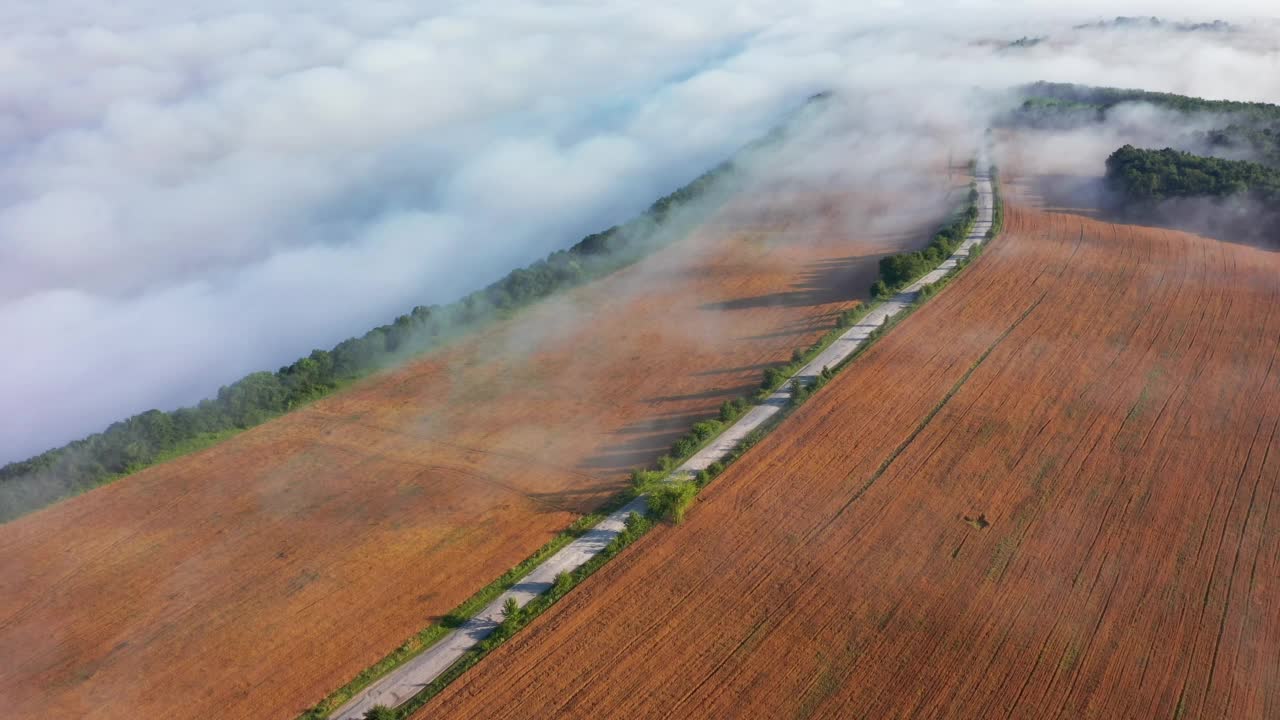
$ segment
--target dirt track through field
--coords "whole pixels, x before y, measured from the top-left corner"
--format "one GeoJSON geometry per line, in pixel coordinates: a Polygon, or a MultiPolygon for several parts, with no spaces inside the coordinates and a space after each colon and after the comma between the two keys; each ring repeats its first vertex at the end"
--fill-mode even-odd
{"type": "Polygon", "coordinates": [[[575,518],[622,488],[629,468],[649,464],[695,421],[713,416],[721,402],[754,389],[765,365],[780,362],[824,333],[871,283],[879,255],[922,243],[939,217],[938,209],[903,207],[901,198],[812,193],[812,206],[760,190],[738,196],[689,237],[624,271],[541,304],[444,351],[375,378],[202,452],[155,468],[0,527],[0,699],[6,716],[292,718],[536,550],[575,518]],[[879,235],[864,231],[873,213],[881,219],[879,235]]]}
{"type": "Polygon", "coordinates": [[[1280,484],[1280,259],[1276,253],[1174,232],[1105,224],[1077,216],[1014,209],[1005,234],[963,278],[898,327],[710,487],[681,526],[660,529],[642,539],[436,698],[416,717],[1068,717],[1261,718],[1280,715],[1280,508],[1273,507],[1280,484]]]}

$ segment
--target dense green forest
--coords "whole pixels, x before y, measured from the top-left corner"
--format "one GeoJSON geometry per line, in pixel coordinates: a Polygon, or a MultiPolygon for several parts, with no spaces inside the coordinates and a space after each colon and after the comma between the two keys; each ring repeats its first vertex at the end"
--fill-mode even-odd
{"type": "Polygon", "coordinates": [[[1167,199],[1181,197],[1208,197],[1251,196],[1271,206],[1280,202],[1280,171],[1260,164],[1201,156],[1168,148],[1157,150],[1138,149],[1127,144],[1111,155],[1106,162],[1106,177],[1110,188],[1119,193],[1126,203],[1153,206],[1167,199]]]}
{"type": "Polygon", "coordinates": [[[622,225],[587,236],[568,249],[555,252],[452,304],[415,307],[412,311],[359,337],[344,340],[330,350],[318,350],[274,372],[255,372],[219,390],[216,395],[193,406],[166,412],[151,410],[113,424],[104,431],[23,461],[0,467],[0,521],[4,521],[242,429],[249,428],[327,394],[347,382],[395,364],[562,289],[600,277],[642,257],[677,234],[656,232],[672,219],[677,210],[707,196],[718,182],[736,167],[731,159],[654,203],[642,215],[622,225]]]}
{"type": "Polygon", "coordinates": [[[877,298],[888,298],[913,281],[934,269],[956,251],[966,238],[978,216],[978,191],[971,187],[967,205],[935,233],[929,244],[923,250],[894,254],[882,258],[879,263],[880,278],[871,286],[871,294],[877,298]]]}

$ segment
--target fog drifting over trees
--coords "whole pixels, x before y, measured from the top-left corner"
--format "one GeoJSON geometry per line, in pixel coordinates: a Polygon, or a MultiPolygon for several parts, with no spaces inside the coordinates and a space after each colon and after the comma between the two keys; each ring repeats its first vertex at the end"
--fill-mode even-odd
{"type": "Polygon", "coordinates": [[[633,1],[586,4],[353,2],[102,3],[22,0],[0,8],[0,250],[0,332],[10,347],[0,367],[0,463],[25,457],[146,409],[190,404],[254,370],[271,370],[425,304],[449,302],[541,256],[633,215],[757,137],[812,93],[829,89],[868,94],[895,91],[886,113],[960,115],[979,130],[989,108],[963,106],[968,88],[1047,80],[1141,87],[1217,98],[1280,101],[1275,33],[1251,18],[1273,12],[1266,2],[1220,2],[1210,9],[1192,2],[1075,3],[1067,15],[1048,2],[1021,3],[1014,14],[995,1],[895,3],[750,3],[699,0],[670,7],[633,1]],[[1118,14],[1236,22],[1239,33],[1077,29],[1118,14]],[[1028,48],[1001,48],[1023,37],[1048,37],[1028,48]]]}

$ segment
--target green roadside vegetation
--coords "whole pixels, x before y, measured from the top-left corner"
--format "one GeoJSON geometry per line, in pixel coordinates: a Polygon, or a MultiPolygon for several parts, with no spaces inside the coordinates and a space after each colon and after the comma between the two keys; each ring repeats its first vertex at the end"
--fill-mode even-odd
{"type": "Polygon", "coordinates": [[[839,316],[836,326],[807,349],[794,351],[789,363],[764,368],[760,388],[747,402],[757,404],[764,402],[768,397],[779,389],[793,375],[829,346],[847,330],[860,322],[864,317],[881,304],[878,299],[871,302],[864,302],[844,312],[839,316]]]}
{"type": "Polygon", "coordinates": [[[459,627],[548,558],[598,524],[628,498],[617,498],[606,507],[581,517],[520,563],[458,605],[441,619],[423,629],[376,663],[363,671],[349,682],[331,693],[301,716],[305,720],[324,718],[356,694],[436,643],[450,631],[459,627]]]}
{"type": "MultiPolygon", "coordinates": [[[[560,573],[549,590],[518,609],[513,602],[504,609],[504,619],[496,630],[406,703],[396,708],[376,707],[365,716],[369,720],[399,720],[416,712],[447,686],[558,601],[589,576],[661,522],[679,524],[701,491],[745,454],[839,372],[853,362],[936,292],[921,293],[916,303],[876,327],[857,350],[834,367],[824,368],[815,381],[806,384],[798,382],[791,403],[745,436],[723,460],[714,463],[691,479],[671,478],[671,471],[721,434],[752,407],[763,402],[791,376],[879,304],[864,303],[841,314],[836,326],[807,349],[795,351],[790,364],[766,369],[761,389],[754,396],[724,402],[717,417],[695,424],[653,468],[634,470],[630,489],[616,498],[604,514],[641,495],[648,497],[648,512],[644,515],[633,513],[627,518],[625,530],[600,553],[571,573],[560,573]]],[[[505,587],[489,586],[485,601],[470,603],[468,615],[461,607],[448,615],[457,623],[451,627],[429,626],[377,666],[376,674],[372,668],[301,716],[298,720],[320,720],[365,687],[430,646],[418,641],[410,651],[405,647],[422,637],[434,642],[481,609],[536,565],[534,557],[547,557],[564,544],[549,550],[546,546],[521,565],[525,570],[508,572],[503,578],[510,578],[505,587]]],[[[957,213],[959,218],[971,216],[957,246],[966,238],[977,217],[977,189],[970,193],[968,207],[957,213]]],[[[978,257],[977,248],[937,285],[947,285],[978,257]]],[[[993,220],[1004,217],[998,189],[993,210],[993,220]]],[[[591,526],[581,520],[574,525],[580,532],[591,526]]],[[[993,188],[997,188],[994,165],[992,173],[993,188]]],[[[996,225],[986,239],[996,237],[996,225]]],[[[953,228],[954,218],[943,229],[953,228]]],[[[948,258],[943,255],[933,267],[948,258]]],[[[592,525],[599,521],[599,516],[593,516],[592,525]]]]}
{"type": "MultiPolygon", "coordinates": [[[[679,522],[693,502],[697,491],[728,466],[728,462],[715,463],[691,482],[667,482],[670,472],[717,437],[753,406],[778,388],[774,387],[753,399],[739,398],[723,402],[717,417],[698,423],[656,462],[656,469],[633,471],[631,486],[593,514],[582,517],[520,564],[478,592],[439,621],[424,628],[392,652],[306,711],[298,720],[316,720],[326,717],[360,691],[430,647],[450,631],[462,625],[543,561],[591,528],[616,509],[638,496],[660,489],[660,497],[654,502],[651,494],[650,515],[628,526],[628,537],[613,550],[613,554],[647,531],[654,519],[679,522]]],[[[807,349],[793,354],[793,372],[826,347],[868,311],[866,304],[842,313],[838,325],[807,349]]],[[[747,437],[730,455],[733,460],[756,443],[765,434],[759,430],[747,437]]],[[[520,615],[527,621],[533,617],[527,605],[520,615]]]]}
{"type": "MultiPolygon", "coordinates": [[[[918,298],[918,304],[938,294],[948,286],[960,275],[959,271],[976,260],[986,246],[984,242],[971,247],[967,256],[959,260],[957,264],[957,272],[950,273],[938,281],[921,289],[918,298]]],[[[985,235],[985,241],[990,241],[996,238],[1003,230],[1004,213],[1003,202],[999,180],[997,167],[993,164],[988,171],[991,181],[993,199],[992,216],[992,225],[985,235]]]]}
{"type": "Polygon", "coordinates": [[[887,299],[920,277],[930,272],[954,253],[969,235],[978,217],[978,192],[975,186],[971,186],[967,204],[954,214],[950,221],[937,231],[928,245],[923,250],[894,254],[881,259],[879,265],[880,278],[870,287],[872,296],[879,299],[887,299]]]}
{"type": "Polygon", "coordinates": [[[405,718],[422,707],[454,680],[475,665],[494,649],[505,642],[571,591],[577,585],[650,530],[653,524],[648,517],[633,513],[626,518],[625,529],[601,552],[571,573],[559,573],[549,590],[533,599],[522,608],[512,608],[493,633],[470,650],[439,677],[424,687],[418,694],[396,709],[383,709],[385,720],[396,720],[405,718]]]}
{"type": "MultiPolygon", "coordinates": [[[[853,362],[878,339],[913,313],[927,301],[941,292],[959,277],[965,269],[981,256],[985,243],[995,239],[1003,231],[1004,207],[998,176],[998,168],[992,164],[990,171],[993,199],[991,228],[985,235],[984,243],[973,245],[966,257],[959,259],[954,270],[936,282],[922,288],[911,306],[890,318],[872,331],[867,342],[833,368],[824,368],[815,381],[805,386],[802,392],[792,393],[792,407],[802,404],[847,366],[853,362]]],[[[970,206],[973,210],[973,220],[969,222],[960,240],[966,239],[977,219],[977,197],[976,190],[970,196],[970,206]]],[[[968,214],[968,208],[960,212],[962,217],[968,214]]]]}
{"type": "MultiPolygon", "coordinates": [[[[993,208],[991,228],[986,235],[987,240],[993,239],[1003,231],[1004,213],[1002,190],[999,180],[998,169],[997,165],[991,165],[989,174],[991,179],[993,195],[993,208]]],[[[973,249],[979,253],[983,246],[979,245],[973,249]]]]}

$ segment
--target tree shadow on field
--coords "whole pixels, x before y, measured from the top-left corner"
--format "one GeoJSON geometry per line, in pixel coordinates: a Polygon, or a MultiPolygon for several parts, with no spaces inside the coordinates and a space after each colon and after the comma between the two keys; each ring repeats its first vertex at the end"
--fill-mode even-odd
{"type": "Polygon", "coordinates": [[[700,377],[725,374],[735,374],[743,372],[762,372],[765,368],[773,366],[775,363],[755,363],[757,364],[739,366],[720,369],[699,371],[691,374],[694,377],[700,377]]]}
{"type": "MultiPolygon", "coordinates": [[[[839,313],[834,311],[800,319],[778,326],[771,332],[747,336],[746,340],[764,340],[787,337],[818,332],[824,332],[833,328],[837,320],[839,313]]],[[[794,344],[797,350],[809,343],[797,340],[794,344]]]]}
{"type": "Polygon", "coordinates": [[[715,408],[722,402],[742,395],[731,388],[726,388],[714,395],[708,394],[708,409],[701,411],[660,416],[634,422],[614,432],[613,436],[616,440],[580,462],[576,469],[587,474],[622,472],[641,467],[649,467],[660,457],[670,451],[675,442],[688,432],[695,423],[713,418],[716,414],[715,408]]]}
{"type": "Polygon", "coordinates": [[[684,432],[694,423],[704,418],[705,413],[695,412],[684,412],[665,415],[655,415],[645,419],[633,422],[614,432],[619,435],[626,435],[649,434],[667,432],[684,432]]]}
{"type": "MultiPolygon", "coordinates": [[[[615,440],[581,462],[577,469],[587,473],[615,472],[650,466],[673,446],[697,422],[714,418],[720,403],[751,394],[758,386],[754,381],[739,385],[683,394],[648,398],[649,403],[705,403],[704,410],[648,418],[631,423],[613,433],[615,440]]],[[[825,259],[809,263],[790,290],[704,305],[700,309],[727,312],[773,307],[819,306],[866,298],[871,285],[878,276],[878,262],[887,252],[825,259]]],[[[752,340],[803,336],[834,328],[838,312],[834,310],[764,327],[767,332],[751,336],[752,340]]],[[[694,373],[698,377],[757,372],[774,365],[768,362],[694,373]]],[[[798,341],[793,343],[797,349],[809,343],[798,341]]]]}
{"type": "Polygon", "coordinates": [[[1106,208],[1114,204],[1106,188],[1104,178],[1097,176],[1087,176],[1063,174],[1044,174],[1014,181],[1012,190],[1015,201],[1024,202],[1043,211],[1074,214],[1096,219],[1102,219],[1106,208]]]}
{"type": "Polygon", "coordinates": [[[627,484],[624,480],[618,478],[615,482],[604,484],[589,488],[559,490],[527,493],[528,497],[541,507],[554,507],[581,514],[590,513],[599,508],[627,484]]]}
{"type": "Polygon", "coordinates": [[[1048,212],[1072,214],[1114,224],[1131,225],[1192,233],[1217,240],[1275,251],[1280,249],[1280,213],[1248,200],[1236,198],[1219,199],[1204,197],[1171,198],[1156,206],[1137,209],[1126,207],[1118,195],[1108,188],[1105,177],[1058,174],[1047,174],[1016,180],[1013,184],[1014,200],[1048,212]]]}
{"type": "Polygon", "coordinates": [[[837,303],[869,297],[869,288],[878,276],[878,262],[885,253],[824,259],[809,263],[789,290],[701,305],[700,309],[711,311],[729,311],[768,308],[804,307],[837,303]]]}
{"type": "MultiPolygon", "coordinates": [[[[757,386],[754,382],[733,387],[710,389],[705,391],[680,395],[673,395],[650,398],[646,402],[656,403],[679,402],[694,400],[721,400],[744,396],[756,390],[757,386]]],[[[768,367],[768,364],[761,367],[768,367]]]]}

